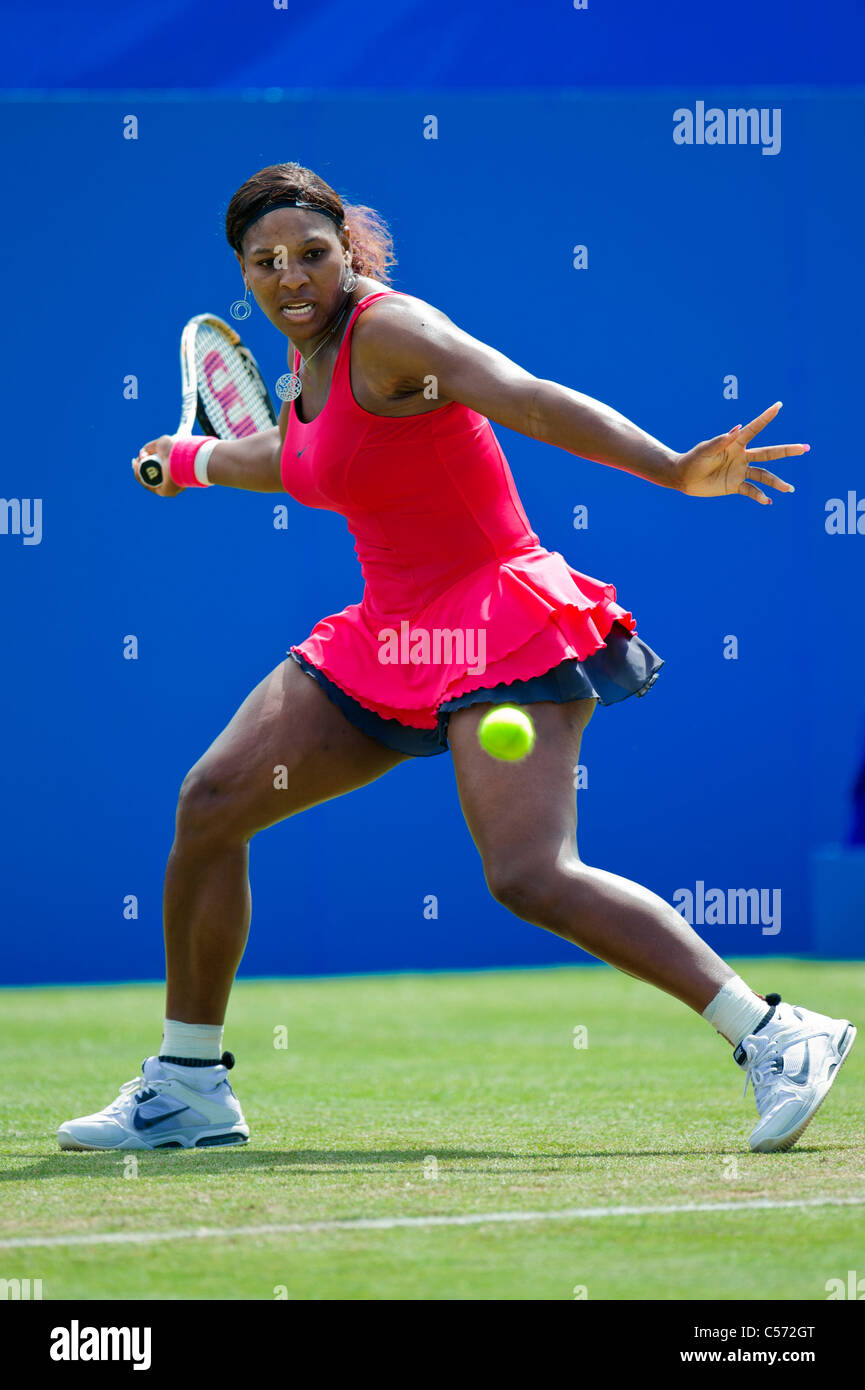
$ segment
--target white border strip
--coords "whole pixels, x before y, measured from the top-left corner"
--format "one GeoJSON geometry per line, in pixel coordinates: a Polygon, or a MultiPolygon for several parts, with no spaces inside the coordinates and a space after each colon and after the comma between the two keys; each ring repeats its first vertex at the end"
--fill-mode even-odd
{"type": "Polygon", "coordinates": [[[94,1246],[98,1245],[147,1244],[188,1239],[201,1240],[362,1230],[382,1230],[538,1222],[554,1220],[581,1220],[603,1218],[747,1211],[810,1209],[865,1205],[864,1196],[791,1200],[760,1199],[715,1203],[689,1203],[680,1205],[581,1207],[541,1211],[510,1211],[437,1216],[364,1218],[218,1228],[206,1227],[145,1232],[127,1231],[88,1234],[0,1239],[1,1249],[94,1246]]]}

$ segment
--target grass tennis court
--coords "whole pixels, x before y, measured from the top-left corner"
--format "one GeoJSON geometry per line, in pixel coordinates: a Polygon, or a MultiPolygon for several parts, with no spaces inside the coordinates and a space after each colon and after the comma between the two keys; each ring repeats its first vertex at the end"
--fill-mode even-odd
{"type": "MultiPolygon", "coordinates": [[[[751,1155],[746,1142],[757,1112],[726,1044],[674,1000],[604,967],[504,972],[239,982],[232,998],[225,1043],[239,1060],[231,1077],[253,1134],[245,1149],[155,1153],[59,1153],[54,1133],[61,1120],[101,1108],[158,1046],[163,994],[157,985],[13,990],[1,994],[6,1039],[2,1113],[0,1240],[133,1234],[134,1242],[0,1248],[0,1278],[42,1278],[44,1298],[572,1300],[581,1286],[589,1299],[826,1299],[826,1280],[865,1270],[865,1047],[860,1039],[822,1110],[790,1154],[751,1155]],[[569,1208],[660,1207],[759,1201],[803,1203],[819,1198],[862,1199],[862,1205],[646,1213],[440,1225],[261,1232],[260,1227],[367,1218],[418,1218],[556,1212],[569,1208]],[[178,1236],[201,1228],[224,1233],[204,1238],[178,1236]]],[[[861,1024],[865,965],[731,961],[755,989],[861,1024]]]]}

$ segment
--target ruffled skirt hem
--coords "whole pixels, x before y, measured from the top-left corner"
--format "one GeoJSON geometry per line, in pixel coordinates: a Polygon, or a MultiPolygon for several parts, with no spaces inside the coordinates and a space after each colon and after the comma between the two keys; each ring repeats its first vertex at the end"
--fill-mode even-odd
{"type": "MultiPolygon", "coordinates": [[[[477,692],[529,682],[566,664],[574,689],[607,704],[650,687],[662,660],[634,635],[637,629],[633,616],[617,603],[615,587],[574,571],[559,553],[535,548],[480,568],[413,613],[410,621],[378,613],[367,600],[321,620],[305,641],[291,648],[369,712],[413,728],[436,729],[440,707],[456,708],[455,701],[470,703],[477,692]],[[434,633],[460,633],[464,648],[460,660],[429,661],[434,633]],[[615,624],[616,639],[606,643],[615,624]],[[428,638],[425,649],[420,633],[428,638]]],[[[580,693],[560,698],[583,698],[580,693]]]]}

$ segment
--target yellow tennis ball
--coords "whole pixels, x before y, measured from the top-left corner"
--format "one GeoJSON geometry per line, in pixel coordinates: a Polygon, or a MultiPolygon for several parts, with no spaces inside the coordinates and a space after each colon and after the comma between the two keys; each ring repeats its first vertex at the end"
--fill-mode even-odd
{"type": "Polygon", "coordinates": [[[531,752],[535,739],[535,728],[531,719],[522,708],[507,705],[497,707],[486,714],[478,726],[478,738],[485,751],[497,759],[512,761],[521,759],[531,752]]]}

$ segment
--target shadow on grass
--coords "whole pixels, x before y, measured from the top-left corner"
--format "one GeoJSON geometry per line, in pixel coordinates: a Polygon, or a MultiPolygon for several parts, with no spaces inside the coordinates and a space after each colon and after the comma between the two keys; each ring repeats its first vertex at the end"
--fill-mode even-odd
{"type": "Polygon", "coordinates": [[[502,1171],[517,1174],[557,1171],[560,1163],[571,1160],[683,1159],[718,1158],[795,1159],[829,1151],[841,1153],[855,1145],[831,1144],[800,1146],[785,1154],[761,1155],[735,1151],[732,1145],[680,1150],[660,1149],[653,1150],[573,1151],[558,1153],[514,1153],[486,1150],[427,1148],[395,1150],[258,1150],[253,1147],[221,1149],[178,1150],[65,1151],[34,1158],[33,1154],[7,1154],[6,1158],[32,1159],[28,1165],[14,1168],[0,1167],[0,1182],[28,1183],[38,1179],[118,1177],[118,1170],[132,1154],[148,1175],[189,1174],[205,1170],[212,1175],[284,1170],[302,1177],[324,1172],[373,1171],[389,1168],[416,1169],[432,1156],[452,1173],[460,1171],[460,1162],[472,1165],[467,1171],[502,1171]]]}

